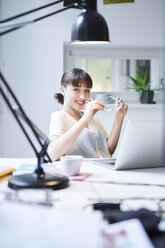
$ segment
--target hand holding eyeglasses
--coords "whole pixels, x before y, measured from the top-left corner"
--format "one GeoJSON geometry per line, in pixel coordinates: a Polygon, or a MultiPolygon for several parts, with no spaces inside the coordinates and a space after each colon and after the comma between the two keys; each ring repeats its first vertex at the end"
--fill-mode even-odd
{"type": "Polygon", "coordinates": [[[122,118],[126,115],[128,108],[128,104],[124,103],[121,99],[117,97],[116,100],[115,109],[114,107],[114,112],[117,117],[121,117],[122,118]]]}
{"type": "Polygon", "coordinates": [[[101,110],[104,110],[104,104],[101,102],[97,100],[95,100],[91,98],[89,98],[86,102],[85,110],[82,118],[83,119],[88,122],[89,121],[91,120],[96,113],[97,112],[101,110]]]}
{"type": "Polygon", "coordinates": [[[88,121],[92,118],[95,113],[101,110],[102,110],[105,112],[109,112],[113,110],[114,110],[114,113],[117,118],[122,118],[126,115],[128,107],[128,105],[123,102],[119,97],[115,98],[112,96],[107,96],[103,101],[95,100],[91,98],[89,98],[86,102],[87,105],[86,106],[84,114],[84,118],[85,118],[85,116],[88,121]]]}
{"type": "MultiPolygon", "coordinates": [[[[103,108],[104,112],[109,112],[113,110],[115,110],[113,111],[119,110],[123,112],[126,112],[128,108],[128,105],[123,102],[119,97],[115,98],[112,96],[107,96],[104,100],[99,103],[102,103],[103,104],[103,108]]],[[[90,102],[91,101],[97,101],[91,98],[89,98],[86,103],[90,102]]]]}

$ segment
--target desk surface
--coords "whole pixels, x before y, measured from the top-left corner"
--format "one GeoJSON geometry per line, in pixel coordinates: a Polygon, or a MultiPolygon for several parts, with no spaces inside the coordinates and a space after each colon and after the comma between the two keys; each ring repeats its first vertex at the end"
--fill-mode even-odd
{"type": "MultiPolygon", "coordinates": [[[[115,201],[123,199],[134,198],[144,198],[148,199],[153,198],[164,198],[165,192],[165,167],[158,168],[142,169],[136,170],[116,171],[108,169],[92,163],[88,161],[88,162],[84,161],[80,172],[87,172],[93,174],[87,178],[83,181],[70,181],[70,186],[66,189],[53,192],[54,200],[55,205],[60,207],[79,208],[77,209],[83,208],[89,204],[94,202],[107,201],[115,201]]],[[[0,166],[12,166],[16,168],[21,164],[34,164],[36,161],[36,159],[16,158],[0,158],[0,166]]],[[[7,181],[1,181],[0,186],[1,189],[7,188],[7,181]]],[[[60,166],[60,162],[56,162],[56,167],[60,166]]]]}
{"type": "MultiPolygon", "coordinates": [[[[125,209],[134,210],[142,207],[146,207],[150,209],[155,209],[154,201],[165,197],[165,168],[146,169],[123,171],[116,171],[108,169],[89,162],[83,162],[81,172],[87,172],[93,174],[83,181],[70,181],[70,186],[66,189],[55,191],[51,191],[54,208],[37,208],[33,204],[32,207],[25,204],[15,206],[12,202],[1,204],[0,219],[1,219],[0,228],[1,235],[0,244],[1,247],[34,248],[56,247],[65,248],[65,247],[72,248],[100,248],[104,247],[102,237],[100,237],[103,218],[100,212],[92,210],[92,204],[98,202],[126,202],[125,209]],[[140,203],[139,198],[144,200],[140,203]],[[5,230],[4,226],[8,227],[5,230]]],[[[37,161],[34,159],[12,159],[2,158],[0,161],[0,166],[11,166],[16,168],[21,164],[33,164],[37,161]]],[[[14,191],[7,187],[7,179],[0,181],[0,192],[5,191],[14,191]]],[[[56,166],[60,166],[60,162],[55,162],[56,166]]],[[[143,246],[134,246],[138,248],[143,246]]]]}

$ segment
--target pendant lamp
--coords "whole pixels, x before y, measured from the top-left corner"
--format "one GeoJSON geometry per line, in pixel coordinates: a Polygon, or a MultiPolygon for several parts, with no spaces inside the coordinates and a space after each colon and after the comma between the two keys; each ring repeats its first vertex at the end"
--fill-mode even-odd
{"type": "Polygon", "coordinates": [[[81,13],[76,19],[72,27],[71,39],[72,43],[87,42],[96,42],[101,43],[110,42],[109,39],[109,33],[107,24],[104,18],[101,14],[98,13],[97,8],[97,1],[95,0],[85,0],[84,3],[84,9],[81,13]]]}

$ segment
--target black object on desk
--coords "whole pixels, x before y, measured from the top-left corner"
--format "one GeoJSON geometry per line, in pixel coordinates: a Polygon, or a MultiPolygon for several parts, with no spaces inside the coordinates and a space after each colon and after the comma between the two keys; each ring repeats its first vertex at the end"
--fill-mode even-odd
{"type": "Polygon", "coordinates": [[[0,78],[2,83],[2,87],[0,84],[0,92],[5,101],[15,118],[34,151],[38,161],[37,167],[33,173],[13,176],[9,179],[8,186],[14,189],[31,188],[53,188],[54,190],[66,188],[69,184],[69,179],[65,176],[59,174],[55,175],[46,174],[43,169],[41,165],[43,163],[49,162],[51,163],[52,161],[49,156],[47,152],[47,148],[49,143],[49,139],[26,114],[18,100],[12,90],[3,76],[0,71],[0,78]],[[5,93],[5,90],[7,90],[9,94],[11,99],[13,100],[16,105],[12,106],[11,103],[5,93]],[[27,130],[27,126],[31,130],[32,134],[31,138],[27,130]],[[33,137],[39,144],[39,148],[34,144],[33,137]]]}

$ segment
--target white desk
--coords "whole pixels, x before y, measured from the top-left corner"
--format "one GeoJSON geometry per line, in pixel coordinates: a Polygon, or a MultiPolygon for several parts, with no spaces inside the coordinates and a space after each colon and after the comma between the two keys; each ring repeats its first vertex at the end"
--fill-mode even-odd
{"type": "MultiPolygon", "coordinates": [[[[99,230],[101,223],[102,216],[87,216],[87,214],[92,213],[91,204],[97,202],[114,202],[123,199],[127,204],[126,209],[137,209],[141,207],[147,207],[151,209],[155,209],[154,199],[164,198],[165,194],[165,180],[165,168],[146,169],[125,171],[113,171],[89,162],[83,162],[81,172],[88,172],[93,174],[83,181],[71,181],[69,187],[65,189],[52,192],[53,202],[54,207],[53,210],[55,223],[52,219],[52,213],[35,209],[34,205],[30,205],[30,210],[28,209],[22,210],[22,207],[13,206],[12,203],[8,206],[6,215],[10,216],[6,219],[9,223],[8,227],[10,235],[13,231],[11,238],[11,244],[9,239],[7,240],[8,248],[12,247],[13,242],[18,245],[16,247],[32,248],[57,247],[63,248],[67,247],[72,248],[98,248],[102,248],[101,240],[99,238],[99,230]],[[138,198],[153,199],[145,202],[137,200],[137,199],[130,203],[127,199],[138,198]],[[34,243],[28,243],[33,241],[39,234],[41,238],[34,243]],[[44,242],[49,242],[49,246],[44,246],[44,242]],[[30,239],[25,235],[28,231],[30,239]],[[43,236],[47,237],[47,241],[43,240],[43,236]],[[20,234],[21,238],[15,238],[20,234]],[[23,241],[27,238],[27,244],[23,241]],[[27,213],[25,217],[24,210],[27,213]],[[37,216],[36,217],[36,213],[41,215],[37,216]],[[152,184],[150,186],[146,184],[152,184]],[[24,219],[26,220],[24,224],[24,219]]],[[[8,159],[2,158],[0,161],[0,165],[11,166],[16,168],[22,163],[34,164],[36,160],[34,159],[8,159]]],[[[7,181],[5,180],[0,182],[0,191],[5,190],[13,191],[7,187],[7,181]]],[[[2,236],[5,236],[3,227],[2,227],[0,222],[0,228],[2,236]]],[[[60,166],[59,161],[56,166],[60,166]]],[[[0,239],[0,244],[4,240],[0,239]]]]}
{"type": "MultiPolygon", "coordinates": [[[[111,201],[120,199],[124,199],[133,197],[152,198],[163,198],[165,195],[165,187],[160,187],[165,185],[165,167],[159,168],[142,169],[138,170],[118,171],[114,171],[89,162],[83,162],[81,172],[88,172],[93,174],[83,181],[71,181],[69,187],[63,190],[56,191],[52,192],[55,200],[54,203],[57,206],[61,207],[61,206],[74,209],[75,208],[80,209],[93,202],[102,201],[111,201]],[[135,183],[138,185],[131,185],[135,183]],[[143,185],[145,184],[152,184],[150,185],[143,185]]],[[[34,164],[36,160],[34,159],[16,159],[0,158],[0,165],[11,166],[16,168],[21,164],[26,163],[30,164],[34,164]]],[[[6,187],[7,181],[1,182],[0,187],[1,189],[6,187]]],[[[58,164],[61,162],[57,162],[57,166],[61,166],[58,164]]]]}

